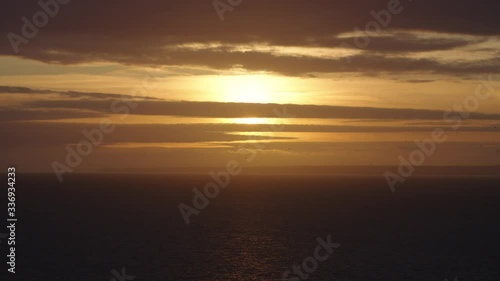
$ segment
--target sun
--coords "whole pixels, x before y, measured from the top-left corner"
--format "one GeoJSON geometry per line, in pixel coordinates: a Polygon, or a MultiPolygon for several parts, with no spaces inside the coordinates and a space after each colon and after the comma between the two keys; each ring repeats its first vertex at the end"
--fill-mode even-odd
{"type": "Polygon", "coordinates": [[[275,90],[276,85],[273,77],[268,75],[236,75],[232,76],[224,76],[219,78],[217,82],[220,90],[221,97],[224,101],[229,102],[258,103],[269,103],[273,101],[273,93],[275,90]]]}

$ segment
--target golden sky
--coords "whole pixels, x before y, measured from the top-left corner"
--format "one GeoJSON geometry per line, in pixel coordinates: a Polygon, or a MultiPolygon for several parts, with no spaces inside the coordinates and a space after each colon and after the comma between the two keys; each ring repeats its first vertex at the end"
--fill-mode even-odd
{"type": "Polygon", "coordinates": [[[223,21],[211,1],[70,1],[66,5],[55,1],[59,7],[34,34],[25,34],[23,17],[32,22],[34,13],[44,9],[35,2],[23,1],[1,3],[3,23],[0,30],[5,35],[0,48],[0,126],[3,133],[0,150],[4,163],[15,163],[27,171],[51,171],[53,161],[64,162],[69,148],[76,149],[79,142],[87,139],[84,133],[99,129],[104,119],[114,130],[103,134],[102,140],[75,170],[83,172],[105,169],[154,169],[170,167],[223,166],[230,159],[244,159],[240,148],[258,149],[258,157],[248,165],[256,166],[323,165],[395,165],[399,155],[407,155],[416,147],[415,140],[426,140],[437,127],[446,131],[448,138],[424,164],[429,165],[498,165],[500,156],[500,91],[499,71],[500,28],[495,1],[477,1],[472,6],[466,1],[361,1],[249,0],[223,13],[223,21]],[[373,22],[380,27],[374,32],[364,32],[373,22]],[[478,93],[489,97],[479,100],[478,93]]]}

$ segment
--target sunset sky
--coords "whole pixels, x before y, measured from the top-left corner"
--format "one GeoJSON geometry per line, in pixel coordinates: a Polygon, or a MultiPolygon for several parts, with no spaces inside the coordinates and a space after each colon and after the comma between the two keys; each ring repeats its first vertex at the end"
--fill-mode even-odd
{"type": "Polygon", "coordinates": [[[76,168],[76,172],[98,171],[102,169],[152,169],[170,167],[223,166],[231,159],[246,159],[240,148],[259,149],[258,154],[248,166],[331,165],[396,165],[399,155],[407,156],[416,146],[414,141],[430,138],[435,127],[447,131],[447,142],[438,145],[436,152],[424,165],[467,165],[488,166],[500,164],[500,39],[499,2],[491,0],[468,1],[460,0],[449,1],[405,0],[398,4],[387,0],[342,1],[338,0],[245,0],[219,17],[214,1],[197,0],[93,1],[72,0],[58,8],[36,35],[15,46],[11,44],[12,33],[23,36],[23,17],[33,21],[33,15],[42,9],[36,1],[7,1],[0,3],[1,32],[0,59],[0,152],[3,163],[14,164],[24,171],[51,171],[53,161],[64,163],[68,146],[73,147],[86,138],[82,131],[98,129],[103,119],[110,121],[115,131],[103,134],[103,142],[76,168]],[[392,2],[397,12],[377,31],[364,34],[365,26],[392,2]],[[472,101],[479,89],[483,95],[489,94],[469,116],[459,115],[463,101],[472,101]],[[457,111],[446,118],[442,116],[447,110],[457,111]],[[460,127],[452,116],[462,116],[460,127]]]}

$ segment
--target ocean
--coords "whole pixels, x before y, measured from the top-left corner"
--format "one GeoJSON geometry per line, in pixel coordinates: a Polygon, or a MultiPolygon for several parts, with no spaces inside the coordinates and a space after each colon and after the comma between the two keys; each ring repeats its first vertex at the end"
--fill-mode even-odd
{"type": "MultiPolygon", "coordinates": [[[[16,183],[16,205],[18,221],[16,225],[16,275],[7,273],[6,268],[0,274],[0,280],[60,281],[120,281],[116,273],[127,272],[123,280],[152,281],[256,280],[365,281],[441,281],[445,280],[500,281],[500,177],[412,177],[392,194],[383,177],[280,175],[241,175],[231,178],[231,182],[196,215],[190,216],[190,225],[186,224],[179,209],[181,203],[192,206],[193,188],[201,189],[211,179],[208,175],[114,174],[69,174],[61,185],[53,174],[19,174],[16,183]],[[339,246],[322,261],[312,261],[320,240],[329,238],[339,246]],[[302,266],[302,276],[293,273],[293,266],[302,266]],[[303,263],[306,259],[314,270],[305,271],[303,263]],[[283,274],[289,270],[288,279],[283,279],[283,274]]],[[[2,255],[6,261],[7,245],[4,240],[0,245],[2,255]]],[[[321,249],[323,257],[328,253],[326,249],[321,249]]]]}

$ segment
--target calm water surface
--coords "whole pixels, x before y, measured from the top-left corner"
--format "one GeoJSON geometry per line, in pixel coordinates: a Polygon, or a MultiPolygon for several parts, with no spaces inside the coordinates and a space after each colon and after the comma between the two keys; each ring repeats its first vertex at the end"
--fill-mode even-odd
{"type": "MultiPolygon", "coordinates": [[[[193,188],[201,188],[211,179],[204,175],[71,175],[60,185],[54,175],[18,175],[17,181],[18,234],[17,280],[69,280],[107,281],[113,278],[110,270],[125,267],[127,274],[135,276],[135,280],[159,281],[164,280],[280,280],[284,272],[313,254],[318,237],[325,238],[330,234],[333,241],[342,244],[307,280],[358,281],[392,280],[397,281],[441,281],[459,276],[459,280],[500,280],[500,180],[475,178],[412,178],[392,194],[382,178],[331,177],[319,176],[238,176],[197,216],[192,216],[190,226],[185,225],[177,205],[191,202],[193,188]]],[[[6,243],[0,245],[4,257],[6,243]]]]}

